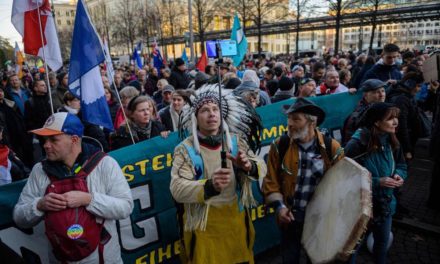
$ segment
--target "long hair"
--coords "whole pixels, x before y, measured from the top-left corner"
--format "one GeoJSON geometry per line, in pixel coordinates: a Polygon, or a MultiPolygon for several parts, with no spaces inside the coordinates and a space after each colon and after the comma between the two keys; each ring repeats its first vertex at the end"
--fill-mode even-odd
{"type": "MultiPolygon", "coordinates": [[[[380,138],[381,133],[382,133],[377,126],[373,124],[371,128],[370,129],[370,139],[368,143],[367,151],[369,152],[376,151],[381,147],[380,138]]],[[[387,110],[379,121],[384,121],[389,120],[393,118],[398,118],[398,117],[400,113],[400,109],[396,107],[392,107],[388,109],[387,110]]],[[[393,150],[396,150],[400,145],[400,144],[395,133],[391,133],[393,134],[390,134],[390,143],[393,150]]]]}

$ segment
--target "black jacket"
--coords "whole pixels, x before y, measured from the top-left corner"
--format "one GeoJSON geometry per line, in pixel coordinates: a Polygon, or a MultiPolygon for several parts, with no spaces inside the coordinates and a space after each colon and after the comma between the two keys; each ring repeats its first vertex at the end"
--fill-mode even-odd
{"type": "Polygon", "coordinates": [[[173,124],[171,114],[170,110],[171,112],[170,106],[168,106],[164,108],[159,112],[159,114],[161,122],[165,128],[165,129],[170,131],[174,131],[173,126],[173,124]]]}
{"type": "Polygon", "coordinates": [[[52,113],[48,95],[47,94],[42,96],[33,95],[29,100],[25,102],[25,111],[24,120],[26,125],[26,129],[29,130],[37,129],[42,127],[47,119],[52,113]]]}
{"type": "Polygon", "coordinates": [[[190,78],[188,73],[184,72],[181,71],[176,68],[172,71],[170,78],[169,76],[169,84],[170,84],[176,89],[187,89],[188,86],[190,82],[190,78]]]}
{"type": "Polygon", "coordinates": [[[387,101],[396,105],[400,109],[398,130],[396,134],[405,154],[409,152],[414,153],[414,147],[416,142],[419,137],[420,133],[420,123],[418,115],[417,103],[407,87],[403,86],[403,84],[398,83],[393,86],[387,96],[387,101]]]}

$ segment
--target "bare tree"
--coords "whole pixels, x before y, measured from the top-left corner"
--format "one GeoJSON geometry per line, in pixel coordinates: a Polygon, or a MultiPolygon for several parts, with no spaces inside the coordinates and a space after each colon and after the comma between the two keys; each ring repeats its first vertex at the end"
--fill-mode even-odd
{"type": "MultiPolygon", "coordinates": [[[[373,50],[373,44],[375,33],[377,26],[377,13],[379,9],[380,5],[387,4],[395,3],[397,1],[395,0],[362,0],[363,5],[369,9],[367,10],[372,12],[371,19],[371,23],[372,27],[370,39],[369,44],[368,53],[371,55],[376,55],[374,51],[373,50]]],[[[380,37],[381,32],[379,30],[379,40],[381,36],[380,37]]]]}
{"type": "Polygon", "coordinates": [[[296,23],[295,29],[296,35],[295,42],[296,40],[295,56],[299,56],[299,40],[300,22],[300,18],[304,16],[307,13],[306,10],[314,9],[311,4],[311,0],[291,0],[291,3],[294,8],[295,12],[294,17],[295,15],[296,23]]]}
{"type": "Polygon", "coordinates": [[[116,11],[114,15],[115,19],[114,27],[115,29],[114,34],[119,40],[120,44],[125,43],[127,50],[128,54],[131,54],[133,49],[136,37],[136,31],[139,20],[139,16],[138,12],[142,9],[138,1],[122,1],[118,3],[116,11]]]}
{"type": "Polygon", "coordinates": [[[5,66],[4,62],[5,63],[8,60],[12,60],[14,57],[14,49],[8,40],[9,39],[3,38],[5,37],[0,36],[0,64],[1,66],[5,66]]]}
{"type": "Polygon", "coordinates": [[[193,8],[195,11],[195,16],[197,24],[197,34],[198,32],[201,48],[201,52],[202,54],[205,50],[205,34],[208,27],[212,21],[213,19],[215,9],[217,6],[218,1],[216,0],[193,0],[192,5],[193,3],[193,8]]]}
{"type": "MultiPolygon", "coordinates": [[[[258,44],[258,54],[261,55],[262,49],[262,33],[261,29],[263,24],[267,22],[268,16],[273,12],[277,10],[284,11],[282,15],[274,16],[278,19],[282,19],[287,17],[288,1],[278,0],[250,0],[252,13],[250,17],[254,23],[257,28],[258,44]]],[[[273,21],[275,18],[269,18],[273,21]]]]}
{"type": "Polygon", "coordinates": [[[243,32],[245,35],[246,31],[246,23],[250,21],[251,21],[251,14],[254,13],[254,9],[253,11],[254,6],[252,2],[252,0],[231,0],[226,2],[228,3],[224,7],[228,9],[224,11],[229,11],[231,8],[236,11],[241,19],[243,32]]]}
{"type": "Polygon", "coordinates": [[[352,8],[357,8],[361,0],[326,0],[329,4],[329,10],[331,15],[335,16],[336,23],[335,28],[335,41],[334,45],[335,53],[336,55],[339,51],[339,43],[340,35],[341,23],[343,16],[343,15],[347,9],[352,8]]]}
{"type": "Polygon", "coordinates": [[[60,46],[60,49],[62,57],[63,58],[67,59],[70,58],[71,48],[72,39],[73,33],[73,28],[71,27],[67,27],[69,28],[63,28],[58,31],[58,38],[60,46]]]}
{"type": "Polygon", "coordinates": [[[113,20],[109,14],[108,13],[108,7],[105,1],[99,1],[97,7],[91,12],[90,12],[93,22],[98,33],[101,37],[105,37],[108,41],[109,51],[111,50],[111,41],[112,41],[110,37],[111,34],[110,29],[110,25],[112,24],[113,20]]]}
{"type": "Polygon", "coordinates": [[[184,12],[183,7],[185,7],[184,3],[180,0],[162,0],[162,12],[164,15],[165,28],[166,30],[165,34],[169,37],[171,37],[172,47],[173,58],[175,59],[176,58],[175,47],[175,37],[178,26],[180,23],[179,19],[180,15],[184,12]]]}

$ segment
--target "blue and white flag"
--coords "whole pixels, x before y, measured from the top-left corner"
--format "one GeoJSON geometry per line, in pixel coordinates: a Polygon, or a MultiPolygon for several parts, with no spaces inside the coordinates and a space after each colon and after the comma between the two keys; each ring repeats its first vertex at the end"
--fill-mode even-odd
{"type": "Polygon", "coordinates": [[[133,56],[132,56],[136,66],[140,69],[142,69],[143,65],[142,64],[142,60],[140,55],[142,50],[142,44],[143,43],[139,42],[134,49],[133,56]]]}
{"type": "Polygon", "coordinates": [[[100,71],[100,64],[105,61],[105,57],[100,39],[91,21],[85,5],[84,0],[78,0],[71,49],[70,64],[68,78],[69,90],[81,100],[81,105],[82,119],[87,122],[95,124],[113,130],[113,126],[108,106],[105,97],[104,88],[100,71]]]}
{"type": "Polygon", "coordinates": [[[181,58],[185,63],[187,66],[189,62],[186,52],[186,49],[184,47],[183,52],[181,58]]]}
{"type": "Polygon", "coordinates": [[[234,21],[231,34],[231,40],[235,40],[237,44],[237,55],[232,57],[233,63],[235,67],[239,66],[247,52],[248,47],[248,43],[241,26],[240,23],[237,13],[236,13],[234,17],[234,21]]]}

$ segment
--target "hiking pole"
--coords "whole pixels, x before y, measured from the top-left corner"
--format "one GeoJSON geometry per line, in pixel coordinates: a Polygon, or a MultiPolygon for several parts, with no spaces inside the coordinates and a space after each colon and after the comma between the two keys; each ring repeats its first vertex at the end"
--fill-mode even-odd
{"type": "Polygon", "coordinates": [[[219,101],[220,121],[221,145],[221,168],[227,168],[227,164],[226,151],[225,142],[224,127],[222,100],[222,94],[221,83],[222,83],[220,71],[220,66],[223,62],[222,53],[221,49],[220,42],[218,39],[216,42],[216,49],[218,56],[217,64],[218,84],[219,101]]]}

